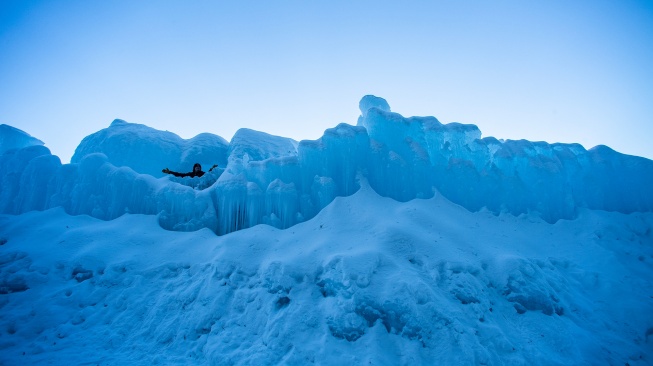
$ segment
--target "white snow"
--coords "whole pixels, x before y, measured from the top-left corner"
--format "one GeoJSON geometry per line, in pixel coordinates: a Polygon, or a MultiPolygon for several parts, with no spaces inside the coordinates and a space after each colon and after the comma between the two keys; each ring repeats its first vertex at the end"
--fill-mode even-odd
{"type": "MultiPolygon", "coordinates": [[[[242,365],[249,364],[349,364],[562,365],[581,364],[645,365],[653,363],[653,161],[624,155],[602,146],[586,151],[582,146],[482,138],[477,126],[454,123],[443,125],[433,117],[405,117],[392,112],[384,99],[368,96],[362,100],[359,126],[340,124],[318,140],[298,142],[242,128],[230,142],[207,133],[186,141],[171,133],[120,121],[82,141],[73,164],[63,164],[44,147],[30,142],[4,151],[0,160],[0,364],[194,364],[242,365]],[[221,167],[200,178],[159,177],[164,166],[189,169],[197,159],[207,170],[214,161],[221,167]]],[[[0,130],[0,142],[19,140],[0,130]]]]}
{"type": "Polygon", "coordinates": [[[0,215],[0,237],[7,241],[1,248],[0,280],[1,284],[0,359],[8,364],[253,364],[524,364],[650,364],[653,323],[653,241],[651,213],[622,214],[583,210],[577,219],[550,224],[530,216],[494,215],[488,212],[472,213],[440,197],[403,203],[379,196],[364,183],[362,189],[348,198],[338,198],[311,220],[283,231],[264,225],[218,237],[206,228],[189,234],[161,230],[154,216],[128,214],[110,222],[85,216],[69,216],[59,208],[16,216],[0,215]]]}

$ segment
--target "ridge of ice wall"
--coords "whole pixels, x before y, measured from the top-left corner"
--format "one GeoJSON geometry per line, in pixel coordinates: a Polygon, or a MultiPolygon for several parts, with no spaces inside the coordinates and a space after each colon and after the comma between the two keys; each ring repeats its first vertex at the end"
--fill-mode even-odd
{"type": "Polygon", "coordinates": [[[104,153],[111,163],[117,166],[127,166],[139,173],[160,177],[164,175],[161,171],[165,166],[174,171],[190,171],[194,163],[199,162],[206,170],[214,164],[226,165],[228,144],[222,137],[208,133],[203,133],[188,140],[183,139],[174,133],[166,131],[160,131],[144,125],[131,123],[116,118],[109,127],[85,137],[79,145],[71,159],[71,163],[79,163],[86,156],[93,153],[104,153]]]}
{"type": "Polygon", "coordinates": [[[41,145],[45,145],[42,141],[33,137],[27,133],[21,130],[11,126],[4,124],[0,124],[0,155],[1,155],[10,150],[24,148],[30,146],[41,145]]]}
{"type": "Polygon", "coordinates": [[[400,201],[432,197],[436,190],[453,202],[473,211],[484,207],[493,212],[525,213],[536,212],[549,222],[574,218],[578,207],[624,212],[653,211],[653,160],[621,154],[601,145],[587,151],[579,144],[552,144],[522,140],[502,142],[492,137],[482,138],[477,126],[456,123],[442,124],[434,117],[405,117],[392,112],[384,99],[367,95],[360,101],[361,115],[356,126],[342,124],[327,130],[319,140],[301,142],[246,129],[239,130],[230,143],[215,135],[203,134],[187,141],[174,134],[116,120],[110,127],[84,138],[70,164],[64,165],[44,147],[35,145],[0,155],[0,171],[5,172],[0,179],[0,212],[14,214],[60,206],[71,214],[88,214],[108,221],[126,213],[157,214],[162,227],[172,230],[195,230],[206,227],[221,235],[263,223],[284,229],[313,217],[336,197],[350,195],[358,190],[361,178],[380,194],[400,201]],[[188,172],[196,160],[206,166],[218,162],[220,167],[200,178],[158,177],[163,166],[188,172]]]}

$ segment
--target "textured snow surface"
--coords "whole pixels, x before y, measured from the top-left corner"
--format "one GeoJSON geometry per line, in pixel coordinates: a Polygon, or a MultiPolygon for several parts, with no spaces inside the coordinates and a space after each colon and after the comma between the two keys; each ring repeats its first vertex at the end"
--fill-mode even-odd
{"type": "MultiPolygon", "coordinates": [[[[64,165],[43,146],[33,146],[10,150],[0,156],[1,188],[0,213],[18,214],[29,211],[60,207],[72,215],[86,214],[105,220],[112,220],[126,213],[156,215],[162,227],[169,230],[190,231],[207,228],[220,235],[262,224],[284,229],[312,218],[336,197],[353,195],[359,188],[359,179],[364,178],[378,194],[400,201],[431,197],[437,192],[471,211],[486,209],[494,213],[537,214],[548,222],[575,218],[580,207],[628,213],[653,211],[653,160],[621,154],[601,145],[588,151],[578,144],[553,144],[525,141],[500,141],[492,137],[482,138],[477,126],[457,123],[442,124],[434,117],[404,117],[391,111],[388,103],[380,97],[366,96],[360,101],[361,115],[356,126],[342,124],[326,131],[319,140],[301,142],[246,129],[239,130],[228,144],[222,137],[207,133],[185,140],[170,132],[117,120],[109,127],[85,138],[77,149],[71,164],[64,165]],[[215,163],[221,167],[201,178],[164,177],[160,170],[166,167],[176,171],[190,171],[194,162],[200,162],[206,170],[215,163]]],[[[12,140],[1,136],[0,141],[12,140]]]]}
{"type": "Polygon", "coordinates": [[[161,230],[154,216],[126,215],[110,222],[86,216],[69,216],[60,208],[14,216],[0,214],[0,364],[170,364],[267,365],[342,364],[561,365],[584,364],[647,365],[653,362],[653,213],[626,214],[581,210],[578,219],[551,224],[531,216],[494,215],[486,211],[473,213],[440,197],[403,203],[379,196],[364,183],[362,190],[347,198],[337,198],[312,220],[283,231],[264,225],[219,237],[206,229],[188,233],[161,230]]]}

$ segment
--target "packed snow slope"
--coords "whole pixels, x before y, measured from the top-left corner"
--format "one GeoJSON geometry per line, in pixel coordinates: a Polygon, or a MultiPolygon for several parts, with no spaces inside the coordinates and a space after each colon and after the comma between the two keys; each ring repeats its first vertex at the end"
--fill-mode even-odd
{"type": "Polygon", "coordinates": [[[127,214],[108,222],[85,215],[69,216],[60,208],[26,213],[19,216],[0,215],[0,284],[0,363],[11,365],[53,364],[106,365],[197,364],[240,365],[650,365],[653,361],[653,213],[624,214],[581,209],[574,220],[559,220],[553,225],[534,216],[470,212],[440,196],[403,203],[377,195],[364,181],[355,195],[337,198],[313,219],[283,231],[265,224],[219,237],[207,229],[191,232],[172,232],[160,228],[155,216],[127,214]]]}
{"type": "Polygon", "coordinates": [[[13,147],[0,156],[1,186],[0,213],[18,214],[29,211],[60,207],[72,215],[86,214],[105,220],[112,220],[126,213],[157,215],[160,225],[167,230],[189,231],[207,228],[220,235],[264,223],[279,228],[288,228],[313,217],[336,197],[351,195],[359,189],[356,177],[363,176],[376,192],[399,201],[432,197],[435,191],[473,212],[485,208],[495,213],[536,213],[548,222],[575,218],[579,207],[627,213],[653,211],[653,160],[624,155],[601,145],[588,151],[578,144],[553,144],[525,141],[500,141],[492,137],[482,138],[477,126],[456,123],[442,124],[434,117],[405,117],[392,112],[384,99],[367,95],[360,102],[361,115],[356,126],[341,124],[325,133],[319,140],[299,142],[246,129],[240,129],[228,144],[222,137],[204,133],[187,141],[170,132],[117,120],[107,128],[85,138],[78,147],[71,163],[64,165],[44,147],[24,139],[12,138],[1,128],[0,141],[13,147]],[[217,163],[221,167],[200,179],[162,177],[161,169],[167,167],[177,171],[190,171],[194,162],[200,162],[205,168],[217,163]]]}

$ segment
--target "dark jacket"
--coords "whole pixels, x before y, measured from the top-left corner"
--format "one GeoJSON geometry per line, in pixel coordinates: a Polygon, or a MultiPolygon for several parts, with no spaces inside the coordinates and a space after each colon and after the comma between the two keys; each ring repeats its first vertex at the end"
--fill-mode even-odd
{"type": "Polygon", "coordinates": [[[197,172],[182,173],[171,171],[169,171],[169,174],[171,174],[177,177],[200,177],[204,175],[206,173],[201,170],[197,172]]]}
{"type": "MultiPolygon", "coordinates": [[[[166,174],[171,174],[177,177],[202,177],[205,173],[205,172],[201,170],[201,166],[199,163],[195,163],[193,167],[193,171],[192,171],[188,173],[182,173],[171,171],[167,168],[163,169],[162,172],[166,174]],[[200,170],[196,171],[196,169],[197,168],[200,170]]],[[[217,167],[217,164],[212,166],[209,170],[210,172],[215,168],[217,167]]]]}
{"type": "MultiPolygon", "coordinates": [[[[204,172],[202,171],[202,167],[199,162],[194,164],[196,165],[193,165],[193,171],[188,173],[182,173],[174,172],[171,170],[167,168],[163,169],[162,172],[173,175],[180,178],[187,177],[195,178],[196,177],[200,177],[204,175],[204,172]],[[195,171],[195,168],[197,168],[197,171],[195,171]]],[[[214,165],[211,169],[215,168],[215,166],[214,165]]]]}

